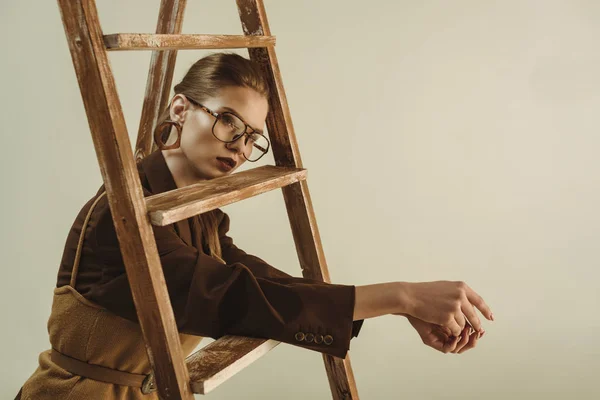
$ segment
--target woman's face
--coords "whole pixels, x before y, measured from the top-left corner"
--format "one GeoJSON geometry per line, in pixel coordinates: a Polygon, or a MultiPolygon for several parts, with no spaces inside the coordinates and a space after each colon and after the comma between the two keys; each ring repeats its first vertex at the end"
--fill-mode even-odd
{"type": "MultiPolygon", "coordinates": [[[[167,153],[174,152],[182,162],[178,162],[178,169],[177,173],[183,176],[185,180],[198,180],[211,179],[230,174],[246,161],[243,155],[245,143],[244,136],[233,143],[225,143],[217,139],[212,132],[212,128],[216,120],[214,116],[189,102],[181,95],[176,95],[171,104],[171,119],[179,122],[183,125],[179,149],[166,150],[167,153]],[[227,166],[223,159],[229,159],[235,163],[233,168],[227,166]]],[[[217,96],[205,100],[201,103],[213,112],[220,113],[227,111],[235,114],[253,129],[260,131],[264,130],[265,122],[268,111],[268,103],[265,97],[249,87],[228,86],[219,90],[217,96]]]]}

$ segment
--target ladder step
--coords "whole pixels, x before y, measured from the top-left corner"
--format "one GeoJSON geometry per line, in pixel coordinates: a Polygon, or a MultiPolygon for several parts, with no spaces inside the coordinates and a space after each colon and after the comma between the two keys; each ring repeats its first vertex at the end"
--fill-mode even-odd
{"type": "Polygon", "coordinates": [[[279,344],[281,343],[275,340],[235,336],[224,336],[191,355],[186,359],[186,363],[189,373],[192,392],[199,394],[206,394],[264,355],[279,344]]]}
{"type": "Polygon", "coordinates": [[[104,35],[103,39],[107,50],[172,50],[195,49],[215,49],[248,48],[275,46],[275,36],[230,35],[181,34],[149,34],[121,33],[114,34],[104,35]]]}
{"type": "Polygon", "coordinates": [[[152,225],[163,226],[233,203],[276,189],[281,188],[306,179],[307,170],[300,168],[279,167],[268,165],[222,177],[204,181],[181,188],[147,197],[146,202],[152,225]]]}

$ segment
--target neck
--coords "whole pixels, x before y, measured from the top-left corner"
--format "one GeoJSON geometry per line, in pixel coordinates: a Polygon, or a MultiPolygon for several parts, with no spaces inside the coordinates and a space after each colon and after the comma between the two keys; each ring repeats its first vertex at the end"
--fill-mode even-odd
{"type": "Polygon", "coordinates": [[[177,187],[180,188],[194,184],[206,179],[204,179],[198,176],[186,156],[182,153],[181,149],[174,149],[170,150],[161,150],[164,158],[177,187]]]}

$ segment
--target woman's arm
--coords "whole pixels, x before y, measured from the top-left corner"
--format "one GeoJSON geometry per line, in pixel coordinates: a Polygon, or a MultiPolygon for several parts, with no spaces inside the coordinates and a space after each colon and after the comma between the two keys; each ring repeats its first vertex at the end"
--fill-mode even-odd
{"type": "MultiPolygon", "coordinates": [[[[406,304],[404,282],[391,282],[387,283],[359,286],[355,287],[355,306],[353,314],[353,319],[358,322],[362,322],[365,318],[371,318],[388,314],[398,314],[406,312],[404,305],[406,304]]],[[[280,270],[275,268],[263,260],[253,255],[247,253],[235,245],[232,238],[228,234],[230,227],[230,219],[228,215],[221,210],[218,210],[220,216],[219,229],[219,234],[223,258],[228,263],[240,262],[248,267],[255,276],[264,277],[292,277],[292,276],[280,270]]],[[[360,325],[357,330],[355,337],[360,329],[360,325]]]]}
{"type": "MultiPolygon", "coordinates": [[[[269,338],[339,357],[344,358],[349,348],[354,326],[353,315],[355,304],[355,287],[350,285],[336,285],[308,279],[285,276],[275,277],[271,274],[258,276],[247,266],[240,262],[222,263],[182,241],[172,226],[153,226],[154,233],[166,283],[178,327],[181,332],[216,338],[229,334],[234,335],[269,338]],[[315,335],[329,335],[334,339],[332,343],[305,341],[308,333],[315,335]]],[[[137,322],[137,316],[108,205],[103,199],[98,205],[88,227],[80,269],[77,289],[88,299],[127,319],[137,322]]],[[[65,262],[72,264],[71,250],[65,262]]]]}
{"type": "MultiPolygon", "coordinates": [[[[218,229],[223,259],[229,264],[238,262],[247,266],[256,277],[287,277],[291,278],[292,276],[272,266],[262,259],[254,255],[249,254],[235,245],[232,238],[227,235],[230,228],[230,219],[228,215],[218,208],[218,211],[220,220],[218,229]]],[[[356,318],[356,314],[355,316],[352,331],[352,337],[358,337],[364,321],[364,318],[356,318]]],[[[312,281],[315,283],[324,283],[320,281],[312,281]]]]}
{"type": "Polygon", "coordinates": [[[406,314],[408,303],[406,299],[406,282],[391,282],[385,283],[360,286],[356,286],[356,296],[354,314],[353,319],[366,319],[391,314],[406,314]]]}

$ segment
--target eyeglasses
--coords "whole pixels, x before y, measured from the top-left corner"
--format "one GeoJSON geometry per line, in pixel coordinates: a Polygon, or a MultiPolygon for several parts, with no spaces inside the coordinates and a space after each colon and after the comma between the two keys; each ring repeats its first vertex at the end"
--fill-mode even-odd
{"type": "Polygon", "coordinates": [[[244,144],[243,155],[246,160],[252,162],[256,162],[267,153],[270,147],[270,143],[266,136],[261,133],[256,131],[242,120],[239,116],[231,112],[226,112],[218,113],[211,110],[187,96],[186,97],[189,101],[217,119],[212,128],[212,132],[215,138],[225,143],[232,143],[238,140],[242,137],[245,137],[244,144]]]}

